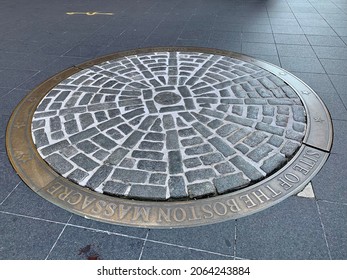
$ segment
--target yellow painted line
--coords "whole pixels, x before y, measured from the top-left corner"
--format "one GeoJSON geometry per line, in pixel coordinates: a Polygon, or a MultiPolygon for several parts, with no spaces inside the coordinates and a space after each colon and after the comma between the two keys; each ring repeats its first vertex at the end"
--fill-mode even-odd
{"type": "Polygon", "coordinates": [[[114,13],[104,12],[66,12],[67,15],[85,15],[89,16],[100,15],[105,15],[110,16],[114,15],[114,13]]]}

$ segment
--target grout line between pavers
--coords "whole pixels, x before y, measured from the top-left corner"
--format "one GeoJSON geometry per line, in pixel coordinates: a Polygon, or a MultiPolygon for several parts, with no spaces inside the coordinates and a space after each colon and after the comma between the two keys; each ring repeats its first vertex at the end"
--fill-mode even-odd
{"type": "Polygon", "coordinates": [[[209,253],[210,254],[226,257],[231,258],[235,258],[235,256],[221,253],[211,251],[197,248],[191,247],[175,244],[165,242],[154,240],[148,239],[147,242],[149,242],[157,244],[165,245],[179,248],[191,250],[199,252],[209,253]]]}
{"type": "Polygon", "coordinates": [[[64,225],[67,223],[56,221],[50,220],[37,217],[30,216],[16,213],[14,213],[6,211],[1,211],[0,209],[0,213],[3,214],[15,216],[25,218],[32,219],[34,220],[47,222],[57,224],[64,225]]]}
{"type": "Polygon", "coordinates": [[[146,243],[148,239],[149,234],[149,230],[147,230],[146,236],[142,246],[141,251],[139,256],[139,260],[143,259],[142,258],[142,257],[146,243]]]}
{"type": "MultiPolygon", "coordinates": [[[[232,255],[224,254],[207,250],[191,247],[176,244],[160,241],[148,239],[149,231],[148,232],[145,237],[138,237],[124,234],[120,233],[113,232],[87,227],[76,225],[75,225],[68,223],[67,226],[90,230],[96,232],[105,233],[109,235],[114,235],[118,236],[123,237],[140,240],[144,241],[144,244],[148,242],[164,245],[170,246],[187,249],[195,251],[203,252],[226,257],[232,257],[237,258],[232,255]]],[[[236,259],[240,259],[242,258],[238,258],[236,259]]]]}
{"type": "Polygon", "coordinates": [[[63,228],[56,240],[52,247],[47,255],[45,259],[46,260],[48,259],[51,253],[54,249],[57,243],[65,230],[69,222],[73,216],[74,215],[70,215],[69,219],[63,228]]]}
{"type": "Polygon", "coordinates": [[[271,29],[271,33],[273,38],[276,50],[277,56],[279,63],[279,65],[282,69],[282,64],[279,53],[275,37],[273,30],[272,23],[270,19],[269,10],[268,12],[268,8],[269,7],[265,6],[267,15],[269,20],[269,24],[271,29]]]}
{"type": "Polygon", "coordinates": [[[2,205],[11,195],[17,188],[22,182],[21,180],[20,182],[18,182],[16,186],[11,190],[13,191],[10,191],[8,195],[4,198],[4,200],[0,202],[0,206],[2,206],[2,205]]]}
{"type": "Polygon", "coordinates": [[[347,206],[347,202],[343,202],[331,201],[324,199],[317,199],[317,201],[326,203],[338,205],[342,205],[347,206]]]}
{"type": "Polygon", "coordinates": [[[319,215],[319,219],[323,230],[323,234],[326,245],[328,252],[329,259],[332,260],[331,252],[328,240],[327,241],[327,237],[325,227],[322,219],[321,214],[320,208],[317,200],[315,201],[317,209],[319,215]]]}
{"type": "Polygon", "coordinates": [[[236,260],[237,244],[237,224],[238,220],[236,218],[234,228],[234,245],[233,250],[234,260],[236,260]]]}
{"type": "MultiPolygon", "coordinates": [[[[340,94],[332,80],[330,76],[331,75],[335,75],[333,74],[327,74],[327,76],[333,87],[339,97],[340,101],[343,105],[346,110],[347,110],[347,106],[342,99],[340,94]]],[[[343,74],[342,76],[344,76],[343,74]]]]}

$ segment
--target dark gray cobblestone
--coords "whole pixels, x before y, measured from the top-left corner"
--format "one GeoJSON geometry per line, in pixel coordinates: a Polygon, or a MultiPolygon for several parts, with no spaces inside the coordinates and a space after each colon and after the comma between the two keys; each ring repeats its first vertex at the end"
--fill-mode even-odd
{"type": "Polygon", "coordinates": [[[206,182],[191,184],[187,185],[189,197],[192,198],[197,198],[204,197],[215,194],[216,191],[214,185],[210,182],[208,181],[204,181],[206,182]]]}
{"type": "Polygon", "coordinates": [[[213,181],[218,193],[221,194],[235,190],[239,189],[249,184],[250,180],[244,178],[242,173],[240,171],[240,173],[228,175],[223,177],[219,177],[213,180],[213,181]]]}
{"type": "Polygon", "coordinates": [[[199,169],[186,172],[186,175],[188,182],[192,182],[196,181],[205,180],[210,178],[214,178],[216,176],[215,171],[211,168],[201,168],[203,169],[199,169]]]}
{"type": "Polygon", "coordinates": [[[162,186],[148,185],[143,185],[135,184],[133,185],[132,185],[129,193],[128,194],[129,197],[132,198],[144,199],[153,200],[166,200],[166,188],[162,186]]]}
{"type": "Polygon", "coordinates": [[[67,173],[68,172],[73,169],[73,165],[70,163],[60,155],[55,153],[50,155],[45,159],[58,173],[63,174],[67,173]]]}
{"type": "Polygon", "coordinates": [[[99,166],[99,164],[84,154],[82,153],[80,153],[78,154],[72,158],[71,159],[74,163],[81,167],[85,170],[87,171],[91,171],[97,167],[99,166]]]}
{"type": "Polygon", "coordinates": [[[225,193],[241,188],[270,174],[294,155],[306,133],[306,113],[297,95],[283,80],[256,66],[237,59],[197,53],[175,53],[164,52],[121,58],[115,61],[107,61],[73,75],[52,89],[37,107],[32,125],[33,137],[39,152],[55,170],[76,183],[81,183],[94,190],[117,196],[126,196],[137,199],[165,200],[170,199],[197,198],[225,193]]]}
{"type": "Polygon", "coordinates": [[[88,176],[88,173],[80,169],[76,169],[68,175],[67,178],[74,182],[78,183],[79,182],[80,182],[88,176]]]}
{"type": "Polygon", "coordinates": [[[128,185],[121,182],[112,181],[108,181],[104,184],[103,191],[103,192],[110,195],[119,196],[124,196],[128,188],[128,185]]]}
{"type": "Polygon", "coordinates": [[[183,198],[187,196],[187,192],[185,182],[183,176],[170,176],[168,183],[168,185],[170,193],[170,197],[174,199],[178,199],[183,198]]]}

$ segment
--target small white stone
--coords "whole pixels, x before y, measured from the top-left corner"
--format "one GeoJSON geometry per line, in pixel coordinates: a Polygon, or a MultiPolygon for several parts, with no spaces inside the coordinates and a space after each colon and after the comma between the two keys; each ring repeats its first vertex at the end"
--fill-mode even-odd
{"type": "Polygon", "coordinates": [[[300,197],[311,198],[315,198],[314,192],[313,189],[311,182],[309,183],[308,183],[306,187],[300,192],[296,195],[300,197]]]}

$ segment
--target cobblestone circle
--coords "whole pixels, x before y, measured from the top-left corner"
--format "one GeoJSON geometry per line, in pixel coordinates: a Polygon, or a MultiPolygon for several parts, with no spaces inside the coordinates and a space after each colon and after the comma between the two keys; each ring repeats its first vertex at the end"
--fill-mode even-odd
{"type": "Polygon", "coordinates": [[[300,99],[291,87],[278,77],[257,66],[241,60],[224,56],[194,52],[156,52],[129,56],[105,62],[80,71],[55,86],[42,100],[35,112],[32,122],[32,137],[40,155],[56,172],[81,186],[110,195],[145,200],[171,200],[194,199],[228,193],[248,186],[268,176],[286,164],[300,147],[306,130],[306,113],[300,99]]]}

